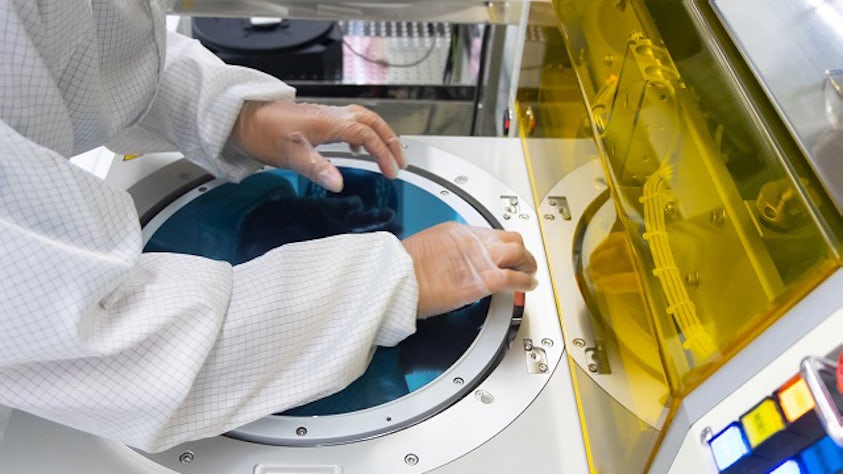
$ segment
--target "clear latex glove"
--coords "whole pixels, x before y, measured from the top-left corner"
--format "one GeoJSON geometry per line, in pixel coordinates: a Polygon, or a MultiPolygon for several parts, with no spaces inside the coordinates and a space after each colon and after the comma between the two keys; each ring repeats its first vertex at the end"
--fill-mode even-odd
{"type": "Polygon", "coordinates": [[[274,167],[294,170],[330,191],[339,192],[343,186],[342,176],[332,164],[313,148],[324,143],[347,142],[354,153],[363,148],[376,159],[381,170],[387,178],[396,178],[399,169],[407,166],[397,136],[381,117],[366,108],[355,105],[341,107],[294,103],[281,101],[271,102],[251,102],[244,103],[231,133],[231,139],[243,151],[260,162],[274,167]]]}
{"type": "Polygon", "coordinates": [[[496,292],[504,290],[526,291],[535,288],[537,283],[534,277],[537,266],[536,260],[524,246],[522,238],[519,233],[480,228],[449,222],[432,227],[413,235],[402,242],[405,248],[412,258],[419,289],[418,316],[422,318],[444,313],[496,292]]]}

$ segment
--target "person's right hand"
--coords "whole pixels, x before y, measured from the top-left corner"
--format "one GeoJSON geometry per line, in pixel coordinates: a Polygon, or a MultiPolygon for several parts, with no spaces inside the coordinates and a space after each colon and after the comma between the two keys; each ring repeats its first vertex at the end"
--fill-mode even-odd
{"type": "Polygon", "coordinates": [[[524,246],[521,236],[514,232],[480,228],[449,222],[429,228],[401,241],[412,258],[419,289],[418,318],[424,318],[453,310],[496,292],[505,290],[524,291],[534,289],[537,283],[534,277],[537,266],[536,260],[524,246]]]}

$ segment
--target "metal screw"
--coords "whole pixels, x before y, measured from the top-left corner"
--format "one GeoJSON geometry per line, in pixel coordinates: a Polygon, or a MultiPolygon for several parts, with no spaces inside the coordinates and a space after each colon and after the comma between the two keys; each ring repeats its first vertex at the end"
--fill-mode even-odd
{"type": "Polygon", "coordinates": [[[525,339],[523,345],[525,351],[529,351],[528,352],[533,350],[533,344],[531,339],[525,339]]]}
{"type": "Polygon", "coordinates": [[[509,203],[514,206],[517,205],[518,205],[518,200],[516,197],[513,197],[509,198],[509,203]]]}
{"type": "Polygon", "coordinates": [[[207,187],[203,186],[201,187],[199,187],[198,190],[200,192],[205,192],[207,191],[207,187]]]}
{"type": "Polygon", "coordinates": [[[475,393],[475,397],[480,401],[485,404],[491,404],[494,400],[494,398],[491,393],[481,389],[482,390],[477,390],[475,393]]]}
{"type": "Polygon", "coordinates": [[[509,220],[511,219],[511,215],[509,214],[504,214],[503,217],[505,220],[509,220]]]}
{"type": "Polygon", "coordinates": [[[408,465],[413,466],[417,464],[418,464],[419,460],[418,456],[412,453],[405,455],[404,462],[408,465]]]}
{"type": "Polygon", "coordinates": [[[550,200],[549,203],[550,206],[555,207],[557,205],[557,201],[555,200],[550,200]]]}
{"type": "Polygon", "coordinates": [[[191,451],[184,451],[179,457],[179,462],[183,464],[187,464],[191,462],[195,459],[195,454],[191,451]]]}
{"type": "Polygon", "coordinates": [[[554,343],[552,339],[548,338],[544,338],[541,340],[541,344],[546,347],[552,347],[554,343]]]}
{"type": "Polygon", "coordinates": [[[453,379],[453,383],[457,385],[461,385],[464,383],[464,379],[460,377],[457,377],[453,379]]]}
{"type": "Polygon", "coordinates": [[[463,184],[467,182],[469,178],[463,175],[459,175],[461,176],[457,176],[454,181],[458,184],[463,184]]]}
{"type": "Polygon", "coordinates": [[[524,112],[524,118],[523,122],[526,126],[528,135],[532,135],[535,131],[536,125],[536,118],[532,108],[528,106],[524,112]]]}
{"type": "Polygon", "coordinates": [[[522,220],[529,220],[529,215],[523,213],[519,215],[519,218],[522,220]]]}
{"type": "Polygon", "coordinates": [[[305,427],[298,427],[296,430],[296,434],[299,436],[304,436],[306,435],[308,431],[307,430],[305,427]]]}
{"type": "Polygon", "coordinates": [[[671,201],[665,205],[664,209],[664,213],[667,217],[671,215],[675,212],[676,206],[675,202],[671,201]]]}
{"type": "Polygon", "coordinates": [[[597,372],[597,366],[595,363],[591,363],[587,365],[589,372],[597,372]]]}
{"type": "Polygon", "coordinates": [[[585,347],[586,343],[584,339],[580,338],[576,338],[572,340],[573,345],[580,348],[585,347]]]}
{"type": "Polygon", "coordinates": [[[540,372],[544,373],[547,372],[548,368],[547,364],[543,363],[540,363],[538,366],[540,372]]]}
{"type": "Polygon", "coordinates": [[[725,219],[725,209],[716,209],[710,212],[710,223],[718,227],[722,227],[724,223],[725,219]]]}
{"type": "Polygon", "coordinates": [[[700,274],[697,270],[696,272],[689,273],[684,276],[684,281],[687,286],[696,288],[699,287],[700,281],[700,274]]]}
{"type": "Polygon", "coordinates": [[[555,220],[555,216],[551,214],[546,214],[543,217],[547,220],[551,220],[549,221],[555,220]]]}
{"type": "Polygon", "coordinates": [[[706,445],[713,435],[713,431],[711,427],[707,426],[703,428],[701,432],[700,437],[701,444],[706,445]]]}

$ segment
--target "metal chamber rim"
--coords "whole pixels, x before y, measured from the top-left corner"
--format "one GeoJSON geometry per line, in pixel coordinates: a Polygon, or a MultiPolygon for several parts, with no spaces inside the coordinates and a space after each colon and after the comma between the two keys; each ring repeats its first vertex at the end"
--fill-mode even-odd
{"type": "MultiPolygon", "coordinates": [[[[469,393],[496,367],[503,353],[511,325],[514,304],[511,294],[501,293],[492,296],[485,322],[475,339],[458,360],[435,379],[419,389],[390,402],[363,410],[341,414],[306,417],[270,415],[226,433],[229,437],[263,444],[285,446],[317,446],[350,443],[384,435],[409,427],[441,412],[469,393]]],[[[437,175],[418,168],[411,167],[401,171],[398,178],[421,188],[452,207],[470,225],[491,228],[501,228],[500,224],[488,210],[464,191],[437,175]]],[[[180,209],[209,190],[225,183],[221,180],[215,179],[181,191],[177,197],[155,214],[143,228],[143,238],[145,244],[160,226],[180,209]]],[[[347,153],[322,153],[337,166],[377,172],[377,166],[372,158],[365,155],[353,156],[347,153]]]]}

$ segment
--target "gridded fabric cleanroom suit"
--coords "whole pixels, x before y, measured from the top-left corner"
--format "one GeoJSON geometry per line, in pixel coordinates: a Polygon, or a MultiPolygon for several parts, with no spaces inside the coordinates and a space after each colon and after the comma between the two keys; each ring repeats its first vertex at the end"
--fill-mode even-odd
{"type": "Polygon", "coordinates": [[[417,290],[412,261],[396,238],[386,233],[344,236],[288,245],[239,266],[186,255],[143,253],[138,217],[128,194],[69,164],[66,158],[103,144],[121,153],[178,150],[217,176],[237,181],[258,168],[257,161],[226,152],[226,140],[243,100],[292,100],[295,91],[277,80],[255,71],[227,66],[193,40],[166,32],[164,0],[0,0],[0,246],[3,256],[0,277],[0,403],[153,452],[183,441],[218,434],[260,417],[338,391],[363,372],[373,345],[394,345],[415,330],[417,290]]]}

